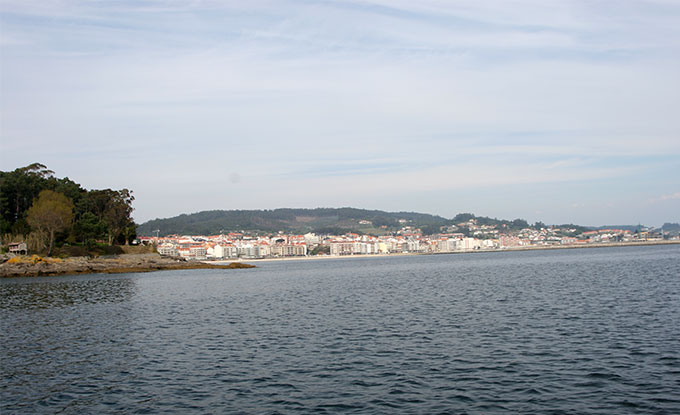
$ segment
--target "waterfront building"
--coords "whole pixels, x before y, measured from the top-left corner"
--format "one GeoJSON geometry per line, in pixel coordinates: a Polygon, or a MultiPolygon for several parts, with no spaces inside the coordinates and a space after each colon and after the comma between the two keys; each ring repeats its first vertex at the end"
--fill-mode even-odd
{"type": "Polygon", "coordinates": [[[215,258],[221,259],[230,258],[234,258],[238,257],[238,251],[234,245],[230,244],[217,244],[208,251],[208,255],[212,255],[215,258]]]}
{"type": "Polygon", "coordinates": [[[168,243],[157,246],[157,251],[160,255],[165,256],[175,257],[179,256],[178,250],[177,249],[175,245],[168,243]]]}

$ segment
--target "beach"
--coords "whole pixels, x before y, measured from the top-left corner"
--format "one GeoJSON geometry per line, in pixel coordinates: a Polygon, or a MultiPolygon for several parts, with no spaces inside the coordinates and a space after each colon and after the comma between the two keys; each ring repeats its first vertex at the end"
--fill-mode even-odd
{"type": "Polygon", "coordinates": [[[248,258],[234,258],[226,260],[216,260],[202,261],[207,264],[219,264],[238,263],[242,261],[257,262],[284,261],[317,260],[330,260],[335,259],[358,258],[402,257],[407,256],[438,255],[464,254],[504,252],[525,251],[556,250],[559,249],[580,249],[622,247],[647,246],[660,245],[680,245],[680,240],[654,240],[652,241],[618,242],[589,244],[553,245],[507,247],[499,249],[461,250],[462,251],[441,252],[423,253],[419,252],[397,253],[363,254],[341,255],[292,256],[288,257],[248,258]]]}

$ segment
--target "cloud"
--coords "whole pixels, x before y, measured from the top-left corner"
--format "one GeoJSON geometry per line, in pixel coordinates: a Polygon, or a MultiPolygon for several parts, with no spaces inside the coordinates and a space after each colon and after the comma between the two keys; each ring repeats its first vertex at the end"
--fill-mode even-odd
{"type": "Polygon", "coordinates": [[[662,204],[673,201],[678,200],[680,200],[680,192],[674,192],[676,193],[672,193],[664,194],[660,196],[647,199],[647,203],[650,205],[658,204],[662,204]]]}
{"type": "Polygon", "coordinates": [[[659,198],[662,200],[675,200],[680,199],[680,192],[676,192],[676,193],[665,195],[663,195],[659,198]]]}
{"type": "MultiPolygon", "coordinates": [[[[2,67],[0,74],[0,137],[3,149],[0,168],[11,169],[39,160],[58,172],[97,187],[132,187],[194,200],[197,208],[217,203],[205,178],[240,184],[243,203],[255,206],[295,200],[337,202],[332,193],[366,199],[372,194],[392,195],[394,200],[409,204],[407,193],[426,188],[433,193],[480,188],[489,195],[515,183],[535,188],[543,184],[571,185],[574,198],[587,180],[628,186],[632,173],[645,174],[660,195],[668,185],[680,155],[680,121],[675,113],[680,100],[677,75],[680,71],[680,6],[671,1],[600,2],[572,1],[546,3],[538,0],[489,1],[385,0],[334,2],[269,1],[245,2],[159,0],[152,3],[0,0],[2,67]],[[121,170],[135,172],[114,177],[96,172],[121,170]]],[[[174,203],[137,194],[138,212],[152,212],[174,203]]],[[[640,183],[625,190],[647,200],[650,190],[640,183]]],[[[526,202],[529,211],[548,209],[526,202]]]]}

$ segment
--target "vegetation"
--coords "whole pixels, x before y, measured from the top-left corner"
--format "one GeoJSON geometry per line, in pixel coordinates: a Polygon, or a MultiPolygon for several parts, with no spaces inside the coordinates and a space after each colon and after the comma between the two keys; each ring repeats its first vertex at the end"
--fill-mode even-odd
{"type": "Polygon", "coordinates": [[[343,233],[347,232],[366,233],[368,229],[386,227],[388,231],[397,231],[402,225],[398,220],[405,220],[408,226],[422,226],[428,224],[446,224],[448,219],[433,215],[410,212],[389,212],[350,208],[318,208],[314,209],[238,210],[227,211],[221,210],[207,211],[165,219],[156,219],[140,225],[136,231],[141,235],[155,235],[154,231],[159,230],[160,235],[179,234],[200,234],[207,235],[225,232],[250,231],[276,232],[280,231],[304,233],[308,232],[325,233],[343,233]],[[371,227],[367,228],[361,221],[371,221],[371,227]]]}
{"type": "Polygon", "coordinates": [[[680,223],[668,223],[668,222],[663,224],[662,229],[665,231],[680,231],[680,223]]]}
{"type": "MultiPolygon", "coordinates": [[[[522,219],[508,220],[501,220],[496,218],[492,218],[480,216],[476,216],[471,213],[462,213],[455,216],[451,221],[453,224],[457,224],[467,222],[473,219],[479,225],[485,225],[489,226],[494,225],[502,229],[515,230],[520,230],[526,228],[532,228],[527,221],[522,219]]],[[[540,228],[541,226],[545,227],[546,226],[539,222],[536,224],[540,228]]]]}
{"type": "MultiPolygon", "coordinates": [[[[160,237],[171,234],[194,235],[210,235],[232,232],[248,232],[252,234],[266,234],[280,231],[303,233],[310,232],[339,235],[351,232],[359,234],[377,235],[394,234],[406,226],[419,230],[425,235],[456,232],[468,236],[473,236],[467,224],[472,222],[479,226],[493,226],[500,232],[515,232],[525,228],[536,229],[547,228],[551,226],[538,221],[532,225],[523,219],[506,220],[475,215],[471,213],[461,213],[450,219],[435,215],[411,212],[390,212],[350,208],[318,208],[314,209],[237,210],[228,211],[222,210],[205,211],[191,214],[185,214],[171,218],[150,220],[137,228],[138,235],[155,235],[158,229],[160,237]]],[[[561,229],[559,234],[565,236],[575,236],[591,229],[573,224],[551,225],[561,229]]],[[[476,233],[476,237],[486,237],[476,233]]]]}
{"type": "Polygon", "coordinates": [[[579,235],[590,230],[589,228],[583,226],[571,224],[562,224],[553,226],[561,230],[555,234],[561,236],[567,236],[574,237],[579,235]]]}
{"type": "Polygon", "coordinates": [[[0,232],[4,243],[20,240],[28,241],[30,249],[52,254],[56,247],[71,246],[82,246],[92,249],[103,243],[110,245],[127,243],[136,237],[136,226],[131,217],[134,197],[129,189],[115,190],[110,189],[98,190],[87,190],[67,177],[58,179],[51,170],[38,162],[9,172],[0,172],[0,232]]]}
{"type": "Polygon", "coordinates": [[[504,220],[479,216],[469,213],[458,214],[452,219],[447,219],[440,216],[411,212],[390,212],[350,208],[319,208],[314,209],[237,210],[228,211],[220,210],[206,211],[190,214],[185,214],[172,218],[151,220],[139,226],[136,231],[141,235],[154,235],[157,229],[160,236],[175,234],[210,235],[229,232],[270,233],[279,231],[300,233],[313,232],[320,234],[343,234],[349,232],[360,234],[381,235],[395,233],[406,226],[420,230],[426,235],[455,231],[468,236],[470,233],[468,227],[456,225],[473,221],[478,225],[495,225],[499,231],[515,231],[526,228],[535,228],[548,227],[539,221],[532,226],[524,219],[504,220]]]}
{"type": "Polygon", "coordinates": [[[72,222],[73,216],[73,202],[63,194],[49,190],[44,190],[39,193],[37,198],[27,212],[26,217],[27,222],[31,228],[37,230],[40,235],[46,235],[49,241],[49,246],[47,252],[47,256],[51,255],[54,244],[55,233],[65,230],[72,222]]]}
{"type": "Polygon", "coordinates": [[[631,232],[639,232],[645,226],[641,225],[604,225],[606,226],[591,227],[583,228],[586,230],[597,230],[614,229],[627,230],[631,232]]]}
{"type": "Polygon", "coordinates": [[[320,255],[330,255],[330,245],[317,245],[309,251],[309,255],[313,256],[320,255]]]}

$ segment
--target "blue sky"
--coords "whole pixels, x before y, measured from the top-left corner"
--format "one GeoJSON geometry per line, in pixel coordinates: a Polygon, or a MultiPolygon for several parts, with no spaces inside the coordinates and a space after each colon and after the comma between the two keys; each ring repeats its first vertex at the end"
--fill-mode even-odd
{"type": "Polygon", "coordinates": [[[0,169],[7,171],[37,161],[89,188],[131,188],[135,193],[136,221],[212,209],[267,209],[281,207],[354,207],[427,212],[449,217],[461,212],[550,223],[658,225],[680,219],[680,3],[673,0],[626,1],[382,1],[140,1],[0,0],[0,169]]]}

